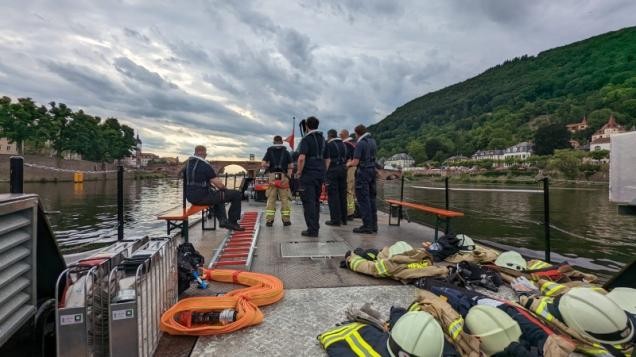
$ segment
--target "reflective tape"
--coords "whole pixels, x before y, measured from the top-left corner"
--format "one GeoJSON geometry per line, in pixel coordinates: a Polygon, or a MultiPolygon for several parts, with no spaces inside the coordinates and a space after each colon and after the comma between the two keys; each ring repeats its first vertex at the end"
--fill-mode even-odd
{"type": "Polygon", "coordinates": [[[551,322],[554,318],[554,316],[548,311],[547,306],[547,298],[542,298],[535,312],[546,320],[551,322]]]}
{"type": "Polygon", "coordinates": [[[533,262],[528,266],[529,271],[530,270],[534,270],[541,269],[549,267],[553,266],[552,265],[546,262],[539,260],[537,260],[533,262]]]}
{"type": "Polygon", "coordinates": [[[419,303],[415,302],[411,304],[408,309],[409,312],[414,311],[421,311],[421,307],[419,303]]]}
{"type": "Polygon", "coordinates": [[[407,268],[412,269],[422,269],[427,267],[430,266],[430,262],[426,260],[423,260],[423,261],[411,263],[407,264],[407,268]]]}
{"type": "Polygon", "coordinates": [[[384,264],[384,260],[376,260],[375,262],[375,266],[376,270],[380,276],[387,276],[389,275],[387,271],[386,267],[384,264]]]}
{"type": "Polygon", "coordinates": [[[459,335],[463,330],[464,321],[462,317],[460,316],[459,318],[455,320],[449,325],[448,330],[449,334],[454,341],[458,340],[459,335]]]}
{"type": "Polygon", "coordinates": [[[564,289],[565,287],[566,286],[557,283],[551,282],[546,282],[541,286],[540,291],[541,289],[541,294],[548,297],[553,296],[558,292],[564,289]]]}
{"type": "Polygon", "coordinates": [[[360,329],[356,329],[350,333],[345,339],[349,346],[356,355],[362,357],[383,357],[373,349],[361,336],[358,331],[360,329]]]}
{"type": "Polygon", "coordinates": [[[363,262],[366,262],[366,259],[356,256],[352,258],[351,259],[349,262],[350,269],[354,271],[357,271],[358,266],[363,262]]]}

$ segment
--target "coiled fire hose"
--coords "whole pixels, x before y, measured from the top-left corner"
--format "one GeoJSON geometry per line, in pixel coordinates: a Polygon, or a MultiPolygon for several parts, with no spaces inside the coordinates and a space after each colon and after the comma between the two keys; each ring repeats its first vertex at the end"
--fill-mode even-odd
{"type": "Polygon", "coordinates": [[[264,315],[258,307],[275,303],[284,297],[284,290],[282,281],[276,277],[271,275],[237,270],[213,269],[202,269],[200,277],[204,280],[239,284],[249,287],[233,290],[222,296],[210,296],[186,298],[178,302],[163,314],[161,318],[161,330],[172,335],[189,335],[200,336],[222,334],[232,332],[245,327],[258,324],[263,321],[264,315]],[[207,318],[201,316],[209,316],[230,308],[236,311],[235,317],[231,323],[214,325],[195,323],[207,318]]]}

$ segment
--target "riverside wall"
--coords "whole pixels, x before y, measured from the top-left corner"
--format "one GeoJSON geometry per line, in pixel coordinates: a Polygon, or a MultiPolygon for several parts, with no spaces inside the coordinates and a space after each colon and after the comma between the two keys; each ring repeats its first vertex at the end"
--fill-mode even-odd
{"type": "MultiPolygon", "coordinates": [[[[113,163],[100,163],[83,160],[58,160],[51,157],[39,155],[23,155],[25,164],[29,163],[67,170],[88,171],[99,171],[116,170],[116,165],[113,163]]],[[[73,181],[73,172],[69,172],[29,167],[25,166],[24,171],[24,182],[44,182],[67,181],[73,181]]],[[[0,155],[0,181],[9,181],[10,163],[10,159],[11,155],[0,155]]],[[[84,181],[99,180],[116,179],[116,173],[109,173],[105,174],[84,174],[84,181]]]]}

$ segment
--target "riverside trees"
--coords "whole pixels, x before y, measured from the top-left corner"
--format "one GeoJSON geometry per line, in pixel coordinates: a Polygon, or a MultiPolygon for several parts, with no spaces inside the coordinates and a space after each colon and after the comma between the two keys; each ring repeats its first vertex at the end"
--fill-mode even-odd
{"type": "Polygon", "coordinates": [[[24,143],[37,151],[45,147],[52,149],[57,158],[61,158],[64,152],[70,152],[79,154],[86,160],[102,162],[108,162],[128,156],[136,144],[133,129],[125,125],[121,125],[116,118],[108,118],[104,120],[97,116],[90,115],[81,110],[74,112],[63,103],[50,102],[48,107],[34,103],[30,98],[20,98],[15,102],[10,98],[5,96],[0,98],[0,137],[6,137],[10,141],[17,144],[18,153],[22,154],[24,143]]]}

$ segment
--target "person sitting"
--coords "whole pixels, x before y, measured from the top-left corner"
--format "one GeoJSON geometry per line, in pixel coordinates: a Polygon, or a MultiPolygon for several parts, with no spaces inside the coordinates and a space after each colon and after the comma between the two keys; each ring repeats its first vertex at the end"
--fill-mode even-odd
{"type": "Polygon", "coordinates": [[[186,175],[185,179],[186,191],[186,198],[192,205],[200,205],[213,206],[215,215],[219,222],[220,227],[238,231],[246,230],[237,223],[241,215],[241,194],[239,191],[227,189],[221,180],[218,178],[214,169],[205,159],[207,155],[206,147],[198,144],[195,148],[194,155],[189,158],[185,165],[186,175]],[[228,215],[229,219],[226,214],[224,203],[231,202],[228,215]]]}

